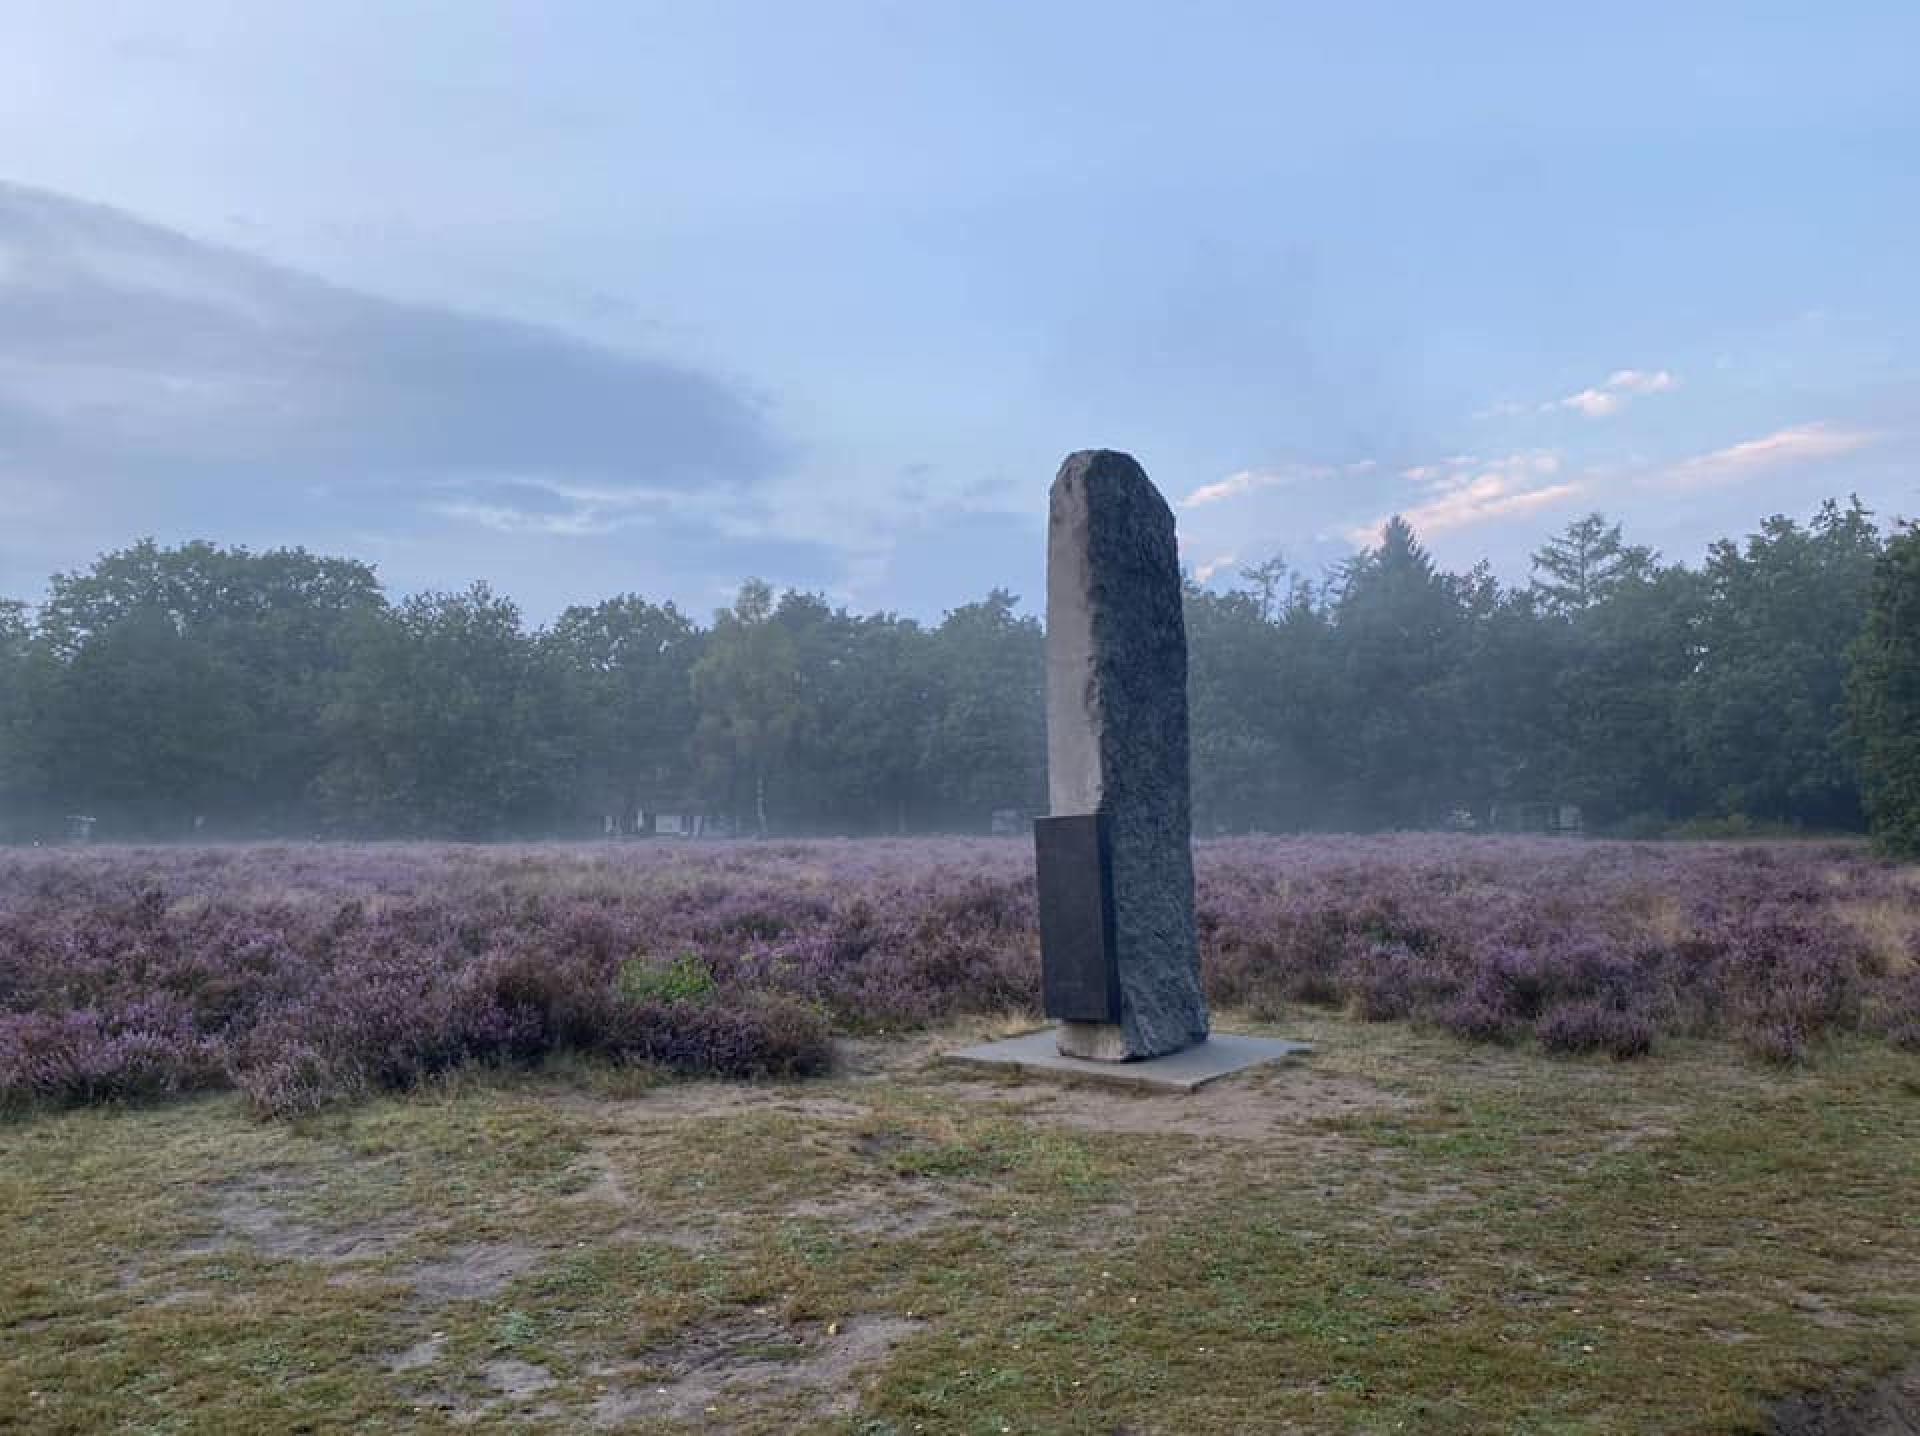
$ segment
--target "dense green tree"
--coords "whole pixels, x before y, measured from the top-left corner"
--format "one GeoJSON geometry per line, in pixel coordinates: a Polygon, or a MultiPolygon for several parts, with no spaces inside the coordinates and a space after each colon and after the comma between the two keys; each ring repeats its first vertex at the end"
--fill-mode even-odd
{"type": "Polygon", "coordinates": [[[0,842],[31,831],[39,770],[26,747],[31,735],[29,693],[32,629],[27,605],[23,601],[0,599],[0,842]]]}
{"type": "Polygon", "coordinates": [[[1464,682],[1468,629],[1466,595],[1437,570],[1405,521],[1396,515],[1384,527],[1380,545],[1349,563],[1335,608],[1339,661],[1329,696],[1350,725],[1334,808],[1335,821],[1363,826],[1417,826],[1441,822],[1451,810],[1478,797],[1467,775],[1468,696],[1464,682]]]}
{"type": "Polygon", "coordinates": [[[1277,631],[1266,612],[1271,593],[1259,587],[1221,594],[1188,583],[1185,592],[1185,616],[1189,645],[1189,715],[1194,817],[1198,830],[1246,828],[1276,808],[1278,780],[1286,762],[1276,700],[1278,688],[1287,678],[1277,660],[1277,631]]]}
{"type": "Polygon", "coordinates": [[[173,615],[153,608],[134,608],[89,633],[64,664],[42,667],[30,677],[35,733],[29,740],[49,799],[67,813],[95,816],[115,836],[190,836],[248,809],[255,774],[249,749],[248,676],[204,640],[183,631],[173,615]]]}
{"type": "Polygon", "coordinates": [[[1506,645],[1510,666],[1486,679],[1486,687],[1512,715],[1492,751],[1519,762],[1505,796],[1524,800],[1572,802],[1600,826],[1626,821],[1653,829],[1696,810],[1698,783],[1688,764],[1679,722],[1683,687],[1695,668],[1703,591],[1697,575],[1679,566],[1663,567],[1652,550],[1625,542],[1620,525],[1595,512],[1576,521],[1533,555],[1534,576],[1526,592],[1528,615],[1506,645]]]}
{"type": "Polygon", "coordinates": [[[485,838],[541,832],[553,823],[579,758],[569,741],[563,675],[545,646],[523,632],[517,607],[478,582],[463,592],[418,594],[392,610],[363,613],[325,713],[325,728],[333,755],[318,784],[327,821],[336,829],[352,832],[485,838]]]}
{"type": "Polygon", "coordinates": [[[1045,811],[1044,635],[1037,619],[1017,614],[1018,599],[1006,590],[994,589],[984,600],[951,610],[931,634],[927,655],[937,705],[926,715],[923,769],[938,823],[965,831],[983,831],[997,809],[1031,814],[1045,811]]]}
{"type": "Polygon", "coordinates": [[[1240,572],[1242,587],[1222,594],[1189,582],[1185,589],[1195,824],[1202,833],[1310,823],[1330,802],[1326,717],[1329,680],[1327,626],[1317,590],[1276,555],[1240,572]]]}
{"type": "Polygon", "coordinates": [[[1858,745],[1862,796],[1876,842],[1891,856],[1920,859],[1920,528],[1907,526],[1888,543],[1875,569],[1864,629],[1852,650],[1849,689],[1851,728],[1858,745]]]}
{"type": "Polygon", "coordinates": [[[102,557],[86,572],[55,574],[38,617],[38,637],[58,658],[72,658],[89,638],[132,614],[156,611],[166,614],[180,633],[229,645],[250,662],[288,663],[288,657],[325,647],[330,633],[346,617],[384,603],[373,569],[358,561],[317,556],[298,548],[260,552],[196,542],[165,549],[150,539],[102,557]]]}
{"type": "Polygon", "coordinates": [[[1609,523],[1603,515],[1595,512],[1578,519],[1532,554],[1534,576],[1530,587],[1543,612],[1578,615],[1601,603],[1626,582],[1645,578],[1654,566],[1655,557],[1649,548],[1625,544],[1620,523],[1609,523]]]}
{"type": "Polygon", "coordinates": [[[692,764],[694,722],[692,673],[704,636],[671,602],[658,606],[634,594],[565,610],[543,640],[569,681],[581,754],[580,809],[585,815],[616,814],[623,832],[642,831],[663,803],[679,804],[696,792],[692,764]]]}
{"type": "Polygon", "coordinates": [[[916,623],[887,613],[858,618],[841,611],[822,621],[815,630],[831,647],[797,726],[791,796],[810,827],[824,823],[841,832],[905,832],[931,805],[926,766],[931,721],[940,708],[928,634],[916,623]]]}
{"type": "Polygon", "coordinates": [[[0,665],[6,665],[0,672],[10,675],[15,671],[14,665],[23,660],[32,634],[28,606],[24,601],[0,598],[0,665]]]}
{"type": "Polygon", "coordinates": [[[1594,606],[1542,631],[1543,638],[1560,644],[1552,706],[1535,743],[1551,752],[1546,780],[1534,792],[1579,804],[1591,821],[1603,826],[1629,819],[1651,829],[1702,811],[1702,782],[1688,752],[1682,719],[1686,697],[1698,664],[1698,633],[1708,595],[1700,575],[1681,566],[1657,567],[1625,578],[1594,606]]]}
{"type": "Polygon", "coordinates": [[[1462,665],[1463,685],[1452,697],[1464,712],[1467,751],[1473,756],[1462,771],[1463,805],[1477,824],[1489,820],[1493,807],[1548,801],[1575,801],[1568,789],[1566,769],[1568,754],[1556,698],[1560,681],[1572,654],[1565,624],[1552,621],[1541,613],[1539,597],[1527,589],[1502,594],[1486,583],[1467,585],[1462,595],[1469,608],[1462,665]]]}
{"type": "Polygon", "coordinates": [[[1694,670],[1681,695],[1682,724],[1692,766],[1710,802],[1726,813],[1828,826],[1852,826],[1861,819],[1856,776],[1846,740],[1845,686],[1848,649],[1861,631],[1882,536],[1857,500],[1844,507],[1829,500],[1807,526],[1775,515],[1742,545],[1724,539],[1709,549],[1694,670]]]}
{"type": "Polygon", "coordinates": [[[1335,799],[1329,756],[1339,751],[1330,731],[1330,629],[1309,588],[1286,582],[1285,570],[1276,560],[1248,573],[1249,588],[1221,594],[1189,584],[1186,591],[1193,798],[1196,830],[1202,833],[1313,825],[1335,799]]]}
{"type": "MultiPolygon", "coordinates": [[[[71,803],[97,786],[78,777],[97,768],[113,769],[133,750],[111,735],[111,716],[125,696],[90,652],[107,642],[111,654],[130,658],[160,652],[160,622],[170,628],[183,662],[223,682],[220,720],[206,731],[213,764],[228,777],[228,790],[215,792],[180,768],[172,799],[227,832],[296,830],[312,821],[313,783],[328,757],[319,718],[358,619],[385,606],[373,569],[361,563],[284,548],[260,553],[196,542],[166,549],[149,540],[101,558],[85,572],[55,575],[39,616],[35,643],[57,672],[43,725],[62,735],[49,750],[59,757],[49,775],[71,803]],[[82,737],[112,750],[83,747],[82,737]]],[[[148,812],[173,780],[158,771],[141,780],[148,812]]]]}
{"type": "Polygon", "coordinates": [[[802,662],[802,650],[815,635],[806,632],[827,618],[824,603],[792,592],[777,601],[769,584],[752,578],[744,583],[733,605],[717,613],[703,653],[692,671],[693,696],[699,716],[695,739],[709,790],[733,822],[763,836],[770,831],[769,790],[777,790],[814,678],[802,662]]]}

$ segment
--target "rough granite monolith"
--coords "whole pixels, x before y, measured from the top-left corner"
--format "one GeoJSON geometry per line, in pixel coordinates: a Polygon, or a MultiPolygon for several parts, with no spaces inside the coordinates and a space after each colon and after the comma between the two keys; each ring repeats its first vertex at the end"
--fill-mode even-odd
{"type": "Polygon", "coordinates": [[[1063,462],[1050,493],[1046,647],[1048,799],[1054,818],[1099,814],[1111,885],[1107,945],[1118,980],[1117,1021],[1061,1021],[1058,1049],[1065,1055],[1106,1060],[1143,1059],[1174,1052],[1206,1039],[1209,1022],[1198,965],[1191,844],[1186,642],[1173,512],[1133,457],[1113,450],[1075,452],[1063,462]]]}

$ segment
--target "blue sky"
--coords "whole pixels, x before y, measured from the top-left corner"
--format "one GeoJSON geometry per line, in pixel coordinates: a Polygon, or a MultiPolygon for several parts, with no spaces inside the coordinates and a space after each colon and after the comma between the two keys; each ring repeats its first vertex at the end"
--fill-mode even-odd
{"type": "Polygon", "coordinates": [[[930,618],[999,584],[1038,600],[1046,482],[1066,451],[1096,445],[1133,450],[1176,506],[1187,562],[1217,583],[1276,551],[1311,574],[1351,552],[1387,513],[1406,512],[1445,563],[1487,559],[1513,580],[1544,535],[1596,507],[1672,557],[1696,560],[1707,540],[1853,490],[1884,516],[1920,515],[1919,9],[1910,5],[1610,7],[728,3],[0,4],[0,510],[0,594],[36,595],[46,574],[143,535],[308,546],[372,559],[396,592],[487,578],[542,620],[565,604],[631,589],[706,613],[749,574],[930,618]]]}

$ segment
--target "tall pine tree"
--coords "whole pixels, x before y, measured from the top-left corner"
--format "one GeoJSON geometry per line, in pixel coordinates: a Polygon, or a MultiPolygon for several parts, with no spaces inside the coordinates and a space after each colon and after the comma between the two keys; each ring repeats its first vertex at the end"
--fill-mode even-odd
{"type": "Polygon", "coordinates": [[[1543,610],[1564,614],[1575,614],[1587,611],[1610,596],[1625,581],[1648,574],[1655,557],[1646,547],[1625,544],[1620,523],[1610,523],[1597,511],[1573,522],[1562,534],[1551,539],[1531,556],[1535,576],[1530,587],[1543,610]]]}

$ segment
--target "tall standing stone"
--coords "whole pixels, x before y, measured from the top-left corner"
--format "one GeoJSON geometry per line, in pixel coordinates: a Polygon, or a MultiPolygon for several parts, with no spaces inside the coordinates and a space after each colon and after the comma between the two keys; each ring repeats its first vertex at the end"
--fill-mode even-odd
{"type": "Polygon", "coordinates": [[[1209,1023],[1200,980],[1194,914],[1190,819],[1187,659],[1181,585],[1172,511],[1135,460],[1120,452],[1098,450],[1071,454],[1060,468],[1050,494],[1046,647],[1049,816],[1037,824],[1044,985],[1049,1015],[1060,1019],[1059,1049],[1065,1055],[1108,1060],[1147,1059],[1205,1040],[1209,1023]]]}

